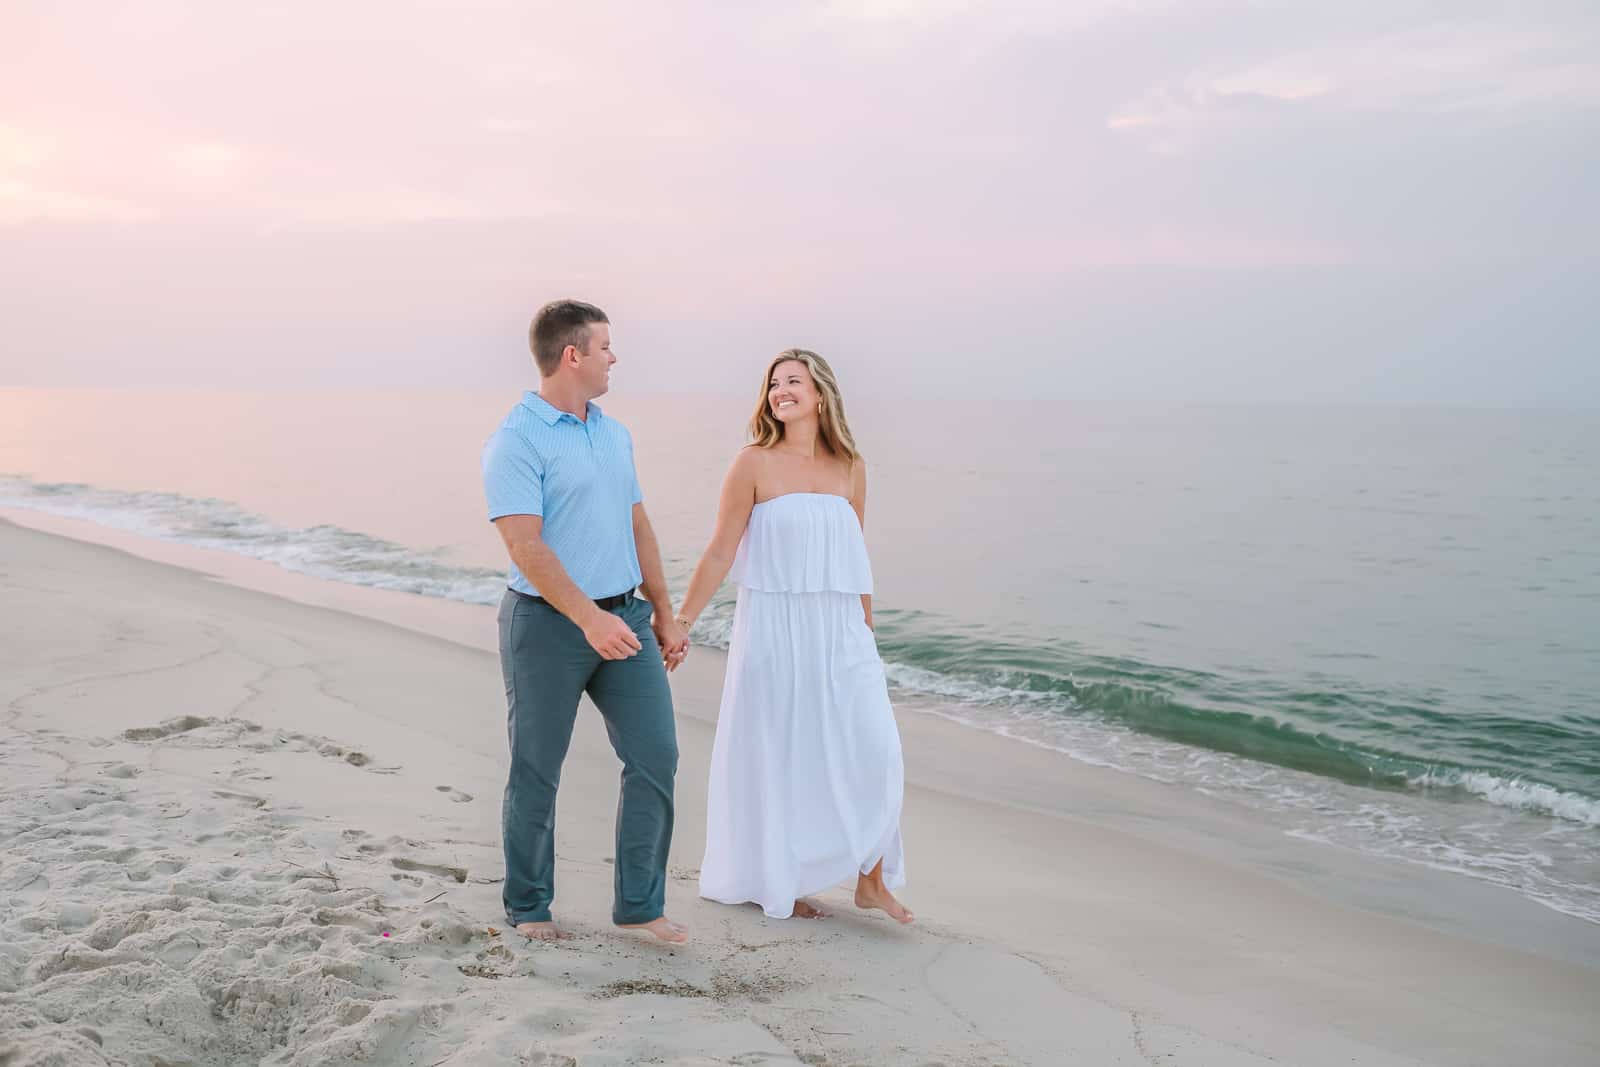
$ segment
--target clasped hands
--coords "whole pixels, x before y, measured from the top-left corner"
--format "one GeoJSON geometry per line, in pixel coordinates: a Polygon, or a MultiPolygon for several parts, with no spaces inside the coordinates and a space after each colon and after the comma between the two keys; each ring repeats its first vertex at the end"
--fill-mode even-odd
{"type": "Polygon", "coordinates": [[[658,612],[652,617],[652,627],[661,650],[664,666],[669,673],[677,668],[685,659],[689,651],[690,641],[687,627],[675,617],[664,617],[658,612]]]}

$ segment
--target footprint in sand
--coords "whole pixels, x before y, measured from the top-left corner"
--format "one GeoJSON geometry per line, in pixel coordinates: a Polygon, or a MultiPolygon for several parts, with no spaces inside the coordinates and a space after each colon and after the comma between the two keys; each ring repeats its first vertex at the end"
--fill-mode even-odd
{"type": "Polygon", "coordinates": [[[468,873],[465,868],[446,865],[425,863],[401,857],[397,857],[390,860],[392,866],[403,871],[413,871],[433,874],[451,879],[458,883],[466,883],[468,873]]]}
{"type": "Polygon", "coordinates": [[[499,979],[511,976],[517,964],[516,956],[503,944],[495,943],[477,953],[475,960],[458,966],[460,972],[469,977],[489,979],[499,979]]]}
{"type": "Polygon", "coordinates": [[[348,749],[330,740],[299,734],[288,734],[287,737],[314,749],[318,754],[330,758],[337,759],[356,767],[365,767],[371,762],[370,757],[359,750],[348,749]]]}
{"type": "Polygon", "coordinates": [[[42,866],[34,863],[24,863],[7,885],[0,886],[0,891],[9,894],[15,903],[35,903],[44,899],[49,895],[51,884],[42,866]]]}
{"type": "Polygon", "coordinates": [[[229,779],[247,781],[268,781],[273,779],[273,775],[265,772],[256,764],[247,760],[237,760],[233,765],[228,775],[229,779]]]}
{"type": "Polygon", "coordinates": [[[239,801],[257,808],[265,807],[267,802],[264,798],[247,794],[221,790],[213,790],[213,795],[219,798],[239,801]]]}
{"type": "Polygon", "coordinates": [[[438,785],[436,790],[447,795],[453,802],[462,803],[470,802],[475,798],[471,795],[447,785],[438,785]]]}
{"type": "Polygon", "coordinates": [[[220,720],[190,716],[183,716],[168,720],[157,726],[131,729],[124,731],[123,738],[130,741],[157,740],[215,724],[220,720]]]}
{"type": "Polygon", "coordinates": [[[137,742],[170,741],[192,747],[218,748],[236,746],[252,751],[278,751],[283,746],[296,751],[313,751],[325,757],[376,773],[393,774],[400,768],[375,765],[369,755],[326,738],[290,731],[276,730],[269,733],[259,724],[239,718],[219,719],[187,715],[167,720],[156,726],[128,729],[121,734],[122,739],[137,742]],[[246,742],[247,735],[262,735],[246,742]]]}

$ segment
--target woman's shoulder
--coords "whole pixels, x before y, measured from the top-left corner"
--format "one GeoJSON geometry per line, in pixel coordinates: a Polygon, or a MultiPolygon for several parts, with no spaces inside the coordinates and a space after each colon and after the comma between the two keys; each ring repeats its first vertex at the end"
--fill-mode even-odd
{"type": "Polygon", "coordinates": [[[758,445],[751,444],[743,447],[735,454],[729,466],[729,477],[744,481],[754,482],[765,469],[767,460],[767,450],[758,445]]]}
{"type": "Polygon", "coordinates": [[[756,443],[750,443],[741,447],[734,457],[731,465],[735,468],[748,468],[752,469],[764,464],[770,450],[756,443]]]}

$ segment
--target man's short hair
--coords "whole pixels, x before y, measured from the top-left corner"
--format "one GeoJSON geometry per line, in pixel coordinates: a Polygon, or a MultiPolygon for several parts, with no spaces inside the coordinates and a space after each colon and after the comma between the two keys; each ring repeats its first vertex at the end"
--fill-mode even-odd
{"type": "Polygon", "coordinates": [[[544,305],[535,316],[530,326],[529,335],[530,347],[542,376],[549,376],[558,369],[565,346],[574,345],[581,349],[588,339],[590,324],[610,322],[605,313],[598,306],[575,300],[557,300],[544,305]]]}

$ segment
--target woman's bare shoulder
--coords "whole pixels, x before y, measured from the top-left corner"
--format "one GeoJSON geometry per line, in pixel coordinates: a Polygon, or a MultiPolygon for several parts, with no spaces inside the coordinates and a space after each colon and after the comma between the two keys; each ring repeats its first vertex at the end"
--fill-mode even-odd
{"type": "Polygon", "coordinates": [[[754,480],[765,468],[768,450],[753,444],[742,447],[733,457],[728,470],[729,477],[744,480],[754,480]]]}

